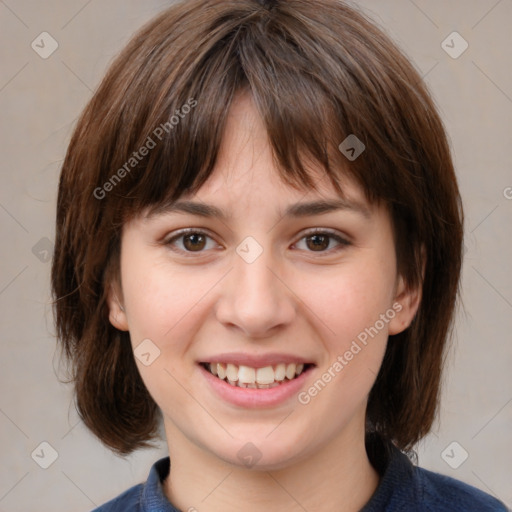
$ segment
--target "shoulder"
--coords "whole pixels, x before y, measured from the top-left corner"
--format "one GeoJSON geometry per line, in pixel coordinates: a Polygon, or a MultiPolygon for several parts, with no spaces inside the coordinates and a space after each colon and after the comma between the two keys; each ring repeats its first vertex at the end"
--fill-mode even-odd
{"type": "Polygon", "coordinates": [[[115,498],[95,509],[91,512],[138,512],[142,511],[141,505],[141,501],[143,488],[143,484],[139,484],[132,487],[115,498]]]}
{"type": "Polygon", "coordinates": [[[453,478],[418,467],[409,457],[390,442],[382,440],[377,436],[368,437],[367,449],[370,460],[381,476],[379,485],[371,499],[361,512],[408,512],[412,510],[416,512],[509,512],[504,504],[490,495],[474,487],[453,478]]]}
{"type": "Polygon", "coordinates": [[[144,512],[148,510],[158,510],[162,512],[177,512],[175,508],[170,504],[165,495],[163,487],[163,482],[169,473],[170,467],[170,461],[169,457],[165,457],[154,463],[150,470],[149,475],[145,483],[141,483],[130,488],[120,495],[101,506],[91,512],[144,512]]]}
{"type": "Polygon", "coordinates": [[[507,512],[508,510],[505,505],[490,495],[474,487],[453,478],[424,469],[416,467],[415,472],[419,483],[419,487],[422,501],[425,505],[425,511],[448,512],[464,511],[465,512],[507,512]]]}

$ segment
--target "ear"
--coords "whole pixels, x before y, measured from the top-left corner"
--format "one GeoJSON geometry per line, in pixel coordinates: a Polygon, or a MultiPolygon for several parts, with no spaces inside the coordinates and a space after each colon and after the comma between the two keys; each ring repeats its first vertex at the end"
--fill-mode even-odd
{"type": "Polygon", "coordinates": [[[119,286],[116,282],[112,282],[109,288],[107,298],[107,302],[109,309],[109,320],[112,325],[116,328],[122,331],[128,331],[128,325],[127,318],[124,307],[119,297],[123,297],[119,286]]]}
{"type": "Polygon", "coordinates": [[[421,302],[421,282],[416,288],[412,289],[407,286],[402,276],[399,276],[393,307],[396,313],[395,317],[391,319],[388,325],[389,329],[388,331],[390,335],[395,335],[407,329],[412,322],[421,302]]]}
{"type": "Polygon", "coordinates": [[[389,334],[394,335],[402,332],[409,327],[413,320],[421,303],[423,283],[424,282],[426,262],[426,251],[423,245],[421,251],[422,270],[421,275],[421,281],[415,288],[408,286],[401,274],[398,278],[393,307],[396,312],[395,316],[389,323],[389,334]]]}

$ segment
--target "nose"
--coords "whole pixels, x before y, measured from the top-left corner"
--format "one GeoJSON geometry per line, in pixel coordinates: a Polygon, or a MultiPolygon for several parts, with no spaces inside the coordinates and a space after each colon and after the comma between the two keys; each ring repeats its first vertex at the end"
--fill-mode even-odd
{"type": "Polygon", "coordinates": [[[254,261],[249,263],[237,254],[234,255],[234,268],[228,275],[217,303],[216,313],[218,321],[231,328],[235,327],[244,333],[247,337],[262,338],[275,334],[276,330],[292,323],[296,313],[296,304],[292,286],[283,279],[277,262],[268,251],[264,250],[262,254],[254,261]]]}

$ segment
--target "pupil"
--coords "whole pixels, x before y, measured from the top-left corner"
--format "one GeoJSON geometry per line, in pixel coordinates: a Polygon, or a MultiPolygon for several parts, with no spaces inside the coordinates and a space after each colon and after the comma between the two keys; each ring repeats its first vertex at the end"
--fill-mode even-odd
{"type": "Polygon", "coordinates": [[[326,249],[328,246],[328,237],[324,235],[313,235],[309,237],[309,241],[313,241],[313,244],[311,248],[314,250],[322,249],[326,249]]]}
{"type": "Polygon", "coordinates": [[[187,249],[192,251],[196,250],[200,249],[199,250],[203,248],[205,244],[205,238],[203,235],[199,234],[195,233],[197,234],[192,234],[184,236],[184,244],[187,249]]]}

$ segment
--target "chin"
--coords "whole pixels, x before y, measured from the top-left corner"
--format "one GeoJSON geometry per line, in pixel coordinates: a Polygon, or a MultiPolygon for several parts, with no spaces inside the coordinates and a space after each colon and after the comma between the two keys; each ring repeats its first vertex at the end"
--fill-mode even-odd
{"type": "Polygon", "coordinates": [[[252,430],[245,435],[235,438],[223,446],[219,443],[209,447],[209,451],[218,458],[231,465],[237,466],[241,469],[260,471],[280,470],[288,467],[306,456],[301,447],[305,446],[303,442],[298,440],[299,436],[292,437],[288,433],[280,436],[276,433],[268,434],[273,430],[266,428],[256,433],[252,430]]]}

